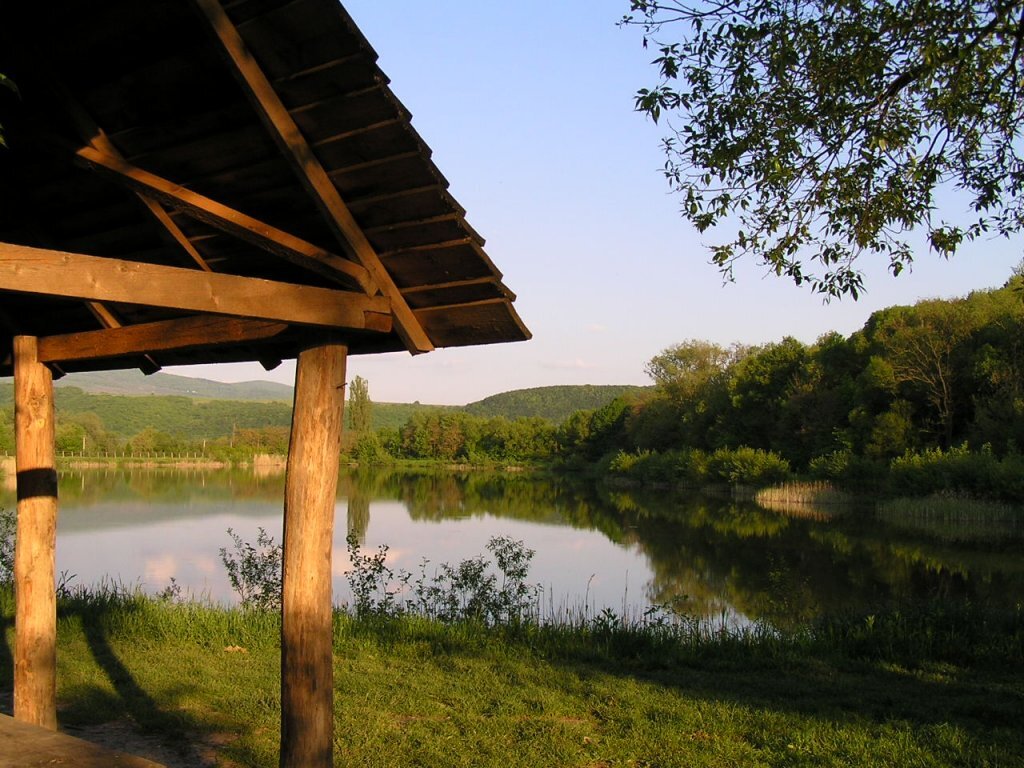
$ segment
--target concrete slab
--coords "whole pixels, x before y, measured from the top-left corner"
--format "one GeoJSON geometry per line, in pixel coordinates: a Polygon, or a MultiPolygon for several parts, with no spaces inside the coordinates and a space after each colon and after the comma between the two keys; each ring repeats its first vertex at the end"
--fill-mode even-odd
{"type": "Polygon", "coordinates": [[[0,768],[50,768],[56,766],[73,766],[77,768],[165,768],[161,764],[139,757],[111,750],[62,733],[55,732],[17,721],[6,715],[0,715],[0,768]]]}

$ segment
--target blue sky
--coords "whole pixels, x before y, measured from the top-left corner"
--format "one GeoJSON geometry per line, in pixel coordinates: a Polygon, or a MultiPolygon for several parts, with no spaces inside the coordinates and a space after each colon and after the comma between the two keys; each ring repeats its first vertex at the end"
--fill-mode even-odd
{"type": "MultiPolygon", "coordinates": [[[[347,0],[345,6],[377,51],[394,92],[408,108],[472,226],[487,239],[487,251],[518,296],[516,306],[535,338],[528,343],[444,350],[414,358],[404,353],[350,359],[348,375],[366,377],[375,401],[463,404],[505,390],[556,384],[649,383],[643,372],[645,362],[667,346],[691,338],[752,344],[776,341],[788,334],[809,343],[828,330],[851,333],[876,309],[929,297],[948,297],[1002,284],[1022,257],[1021,239],[988,241],[967,246],[950,262],[921,249],[912,272],[891,279],[882,264],[863,263],[868,291],[859,301],[823,303],[821,298],[750,263],[736,269],[736,283],[726,284],[709,260],[706,240],[684,222],[660,172],[663,160],[658,142],[663,130],[632,111],[634,91],[653,82],[652,51],[641,49],[639,30],[617,27],[629,0],[523,0],[503,4],[476,0],[347,0]]],[[[260,378],[292,383],[295,366],[287,363],[269,374],[257,365],[199,366],[168,371],[228,381],[260,378]]]]}

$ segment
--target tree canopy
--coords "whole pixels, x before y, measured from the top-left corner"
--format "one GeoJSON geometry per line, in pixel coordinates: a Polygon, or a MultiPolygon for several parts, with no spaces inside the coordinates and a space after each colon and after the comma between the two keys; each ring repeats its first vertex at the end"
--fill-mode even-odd
{"type": "Polygon", "coordinates": [[[637,92],[636,107],[655,121],[667,119],[665,175],[683,199],[682,212],[700,231],[730,229],[729,239],[712,245],[712,259],[730,279],[736,259],[752,257],[775,271],[828,296],[858,295],[864,284],[857,258],[876,253],[896,276],[913,260],[909,231],[920,228],[935,252],[948,257],[964,242],[989,233],[1008,235],[1024,227],[1024,161],[1022,157],[1024,0],[645,0],[633,0],[623,23],[642,26],[645,45],[657,48],[658,83],[637,92]],[[940,204],[938,191],[951,190],[940,204]]]}

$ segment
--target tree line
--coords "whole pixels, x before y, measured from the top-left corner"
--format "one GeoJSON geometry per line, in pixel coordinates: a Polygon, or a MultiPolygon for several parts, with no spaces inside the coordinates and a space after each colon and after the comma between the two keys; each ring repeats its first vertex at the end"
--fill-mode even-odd
{"type": "Polygon", "coordinates": [[[790,337],[766,345],[723,345],[691,338],[653,356],[645,369],[655,383],[652,389],[631,391],[596,409],[577,411],[558,424],[538,419],[476,418],[463,413],[419,414],[398,429],[380,432],[363,443],[369,462],[394,458],[541,462],[645,479],[698,485],[716,482],[768,483],[799,476],[826,479],[854,489],[920,493],[943,491],[1024,501],[1024,264],[1001,288],[974,292],[964,298],[928,300],[875,312],[861,329],[847,337],[832,332],[809,344],[790,337]]]}
{"type": "Polygon", "coordinates": [[[848,337],[829,332],[810,345],[791,338],[759,346],[724,346],[700,340],[686,341],[663,351],[648,363],[647,370],[656,383],[652,395],[636,400],[619,399],[592,413],[576,414],[560,427],[561,450],[591,462],[605,458],[611,471],[649,471],[668,479],[706,471],[706,463],[724,452],[748,451],[746,462],[756,469],[767,465],[856,487],[903,485],[893,490],[948,491],[1024,499],[1022,447],[1024,443],[1024,271],[1020,267],[1002,288],[975,292],[961,299],[922,301],[914,305],[891,307],[874,313],[861,329],[848,337]]]}
{"type": "MultiPolygon", "coordinates": [[[[378,429],[367,382],[357,377],[350,385],[344,454],[363,464],[424,460],[472,464],[540,464],[672,482],[771,482],[796,475],[817,477],[860,488],[889,483],[914,491],[949,490],[1024,500],[1024,264],[1001,288],[974,292],[966,297],[891,307],[874,313],[861,329],[847,337],[829,332],[810,345],[790,337],[760,346],[726,345],[691,338],[654,355],[645,368],[655,386],[630,389],[598,408],[575,411],[561,422],[542,418],[475,415],[459,409],[412,408],[402,424],[378,429]]],[[[287,452],[290,408],[284,403],[198,402],[179,397],[135,398],[87,394],[69,389],[58,391],[57,449],[66,452],[200,453],[225,458],[287,452]],[[125,400],[146,402],[142,413],[124,407],[125,400]]],[[[12,413],[0,409],[0,450],[13,451],[12,413]]]]}

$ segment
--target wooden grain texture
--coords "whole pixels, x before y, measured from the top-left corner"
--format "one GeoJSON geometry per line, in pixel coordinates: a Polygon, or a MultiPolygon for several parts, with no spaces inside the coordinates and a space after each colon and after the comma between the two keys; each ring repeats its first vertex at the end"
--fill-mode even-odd
{"type": "Polygon", "coordinates": [[[189,349],[266,340],[279,335],[288,329],[288,324],[264,320],[251,320],[210,316],[198,316],[122,327],[114,329],[82,332],[41,338],[39,342],[39,357],[42,362],[64,362],[125,356],[163,351],[189,349]]]}
{"type": "Polygon", "coordinates": [[[293,120],[278,94],[247,48],[241,36],[217,0],[192,0],[209,22],[252,101],[284,153],[342,241],[348,244],[357,259],[370,273],[384,295],[391,299],[398,333],[413,354],[432,351],[434,346],[398,290],[391,276],[381,262],[376,252],[341,197],[336,187],[293,120]]]}
{"type": "Polygon", "coordinates": [[[331,590],[334,511],[342,430],[347,350],[343,345],[324,345],[301,352],[297,363],[294,402],[285,489],[282,635],[281,640],[281,768],[332,768],[333,738],[332,594],[331,590]]]}
{"type": "Polygon", "coordinates": [[[376,330],[379,320],[368,315],[389,314],[390,306],[387,298],[245,277],[96,257],[0,243],[0,290],[139,305],[345,329],[376,330]]]}
{"type": "Polygon", "coordinates": [[[16,336],[13,341],[14,367],[16,462],[17,474],[17,522],[14,570],[16,606],[14,664],[14,715],[17,720],[52,730],[56,730],[56,627],[55,560],[57,505],[57,478],[55,464],[53,384],[50,370],[38,360],[36,337],[16,336]]]}

